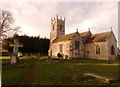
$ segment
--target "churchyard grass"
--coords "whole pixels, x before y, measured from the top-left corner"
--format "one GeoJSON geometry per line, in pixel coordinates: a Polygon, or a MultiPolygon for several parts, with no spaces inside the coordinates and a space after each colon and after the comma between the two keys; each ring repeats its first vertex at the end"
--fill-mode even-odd
{"type": "MultiPolygon", "coordinates": [[[[96,73],[102,75],[104,75],[117,78],[118,76],[118,65],[117,61],[113,61],[111,64],[107,64],[107,61],[95,60],[80,59],[74,60],[65,60],[63,59],[55,61],[51,61],[47,59],[49,57],[45,56],[38,56],[34,58],[29,56],[30,57],[24,57],[20,58],[20,63],[26,63],[30,65],[28,66],[21,66],[23,67],[17,66],[13,66],[12,68],[10,67],[6,67],[6,65],[2,67],[2,84],[5,85],[19,85],[23,78],[31,71],[33,66],[36,60],[39,64],[38,65],[37,71],[34,76],[33,85],[107,85],[104,83],[90,78],[84,77],[84,73],[88,72],[92,73],[96,73]],[[75,80],[71,79],[75,76],[76,74],[76,76],[75,80]]],[[[109,84],[111,85],[120,85],[119,81],[114,83],[109,84]]]]}
{"type": "MultiPolygon", "coordinates": [[[[34,84],[39,85],[103,85],[104,83],[94,80],[90,78],[87,78],[83,76],[85,72],[90,72],[99,73],[101,75],[107,75],[112,76],[114,75],[115,77],[115,73],[118,74],[115,72],[110,72],[108,73],[110,74],[105,74],[109,72],[104,71],[105,72],[101,72],[97,69],[95,68],[97,68],[101,69],[104,67],[99,67],[93,68],[95,67],[82,66],[81,69],[74,67],[74,69],[70,69],[69,70],[68,65],[62,64],[64,65],[60,65],[56,64],[58,65],[52,64],[54,65],[50,65],[48,68],[48,65],[43,65],[42,69],[41,66],[37,75],[36,73],[36,77],[35,81],[36,80],[34,84]],[[73,82],[72,78],[74,75],[75,73],[76,75],[76,80],[74,81],[73,82]],[[52,66],[56,66],[56,68],[54,67],[52,66]],[[46,69],[48,70],[45,70],[46,69]]],[[[108,70],[110,71],[110,69],[106,69],[108,70]]]]}
{"type": "Polygon", "coordinates": [[[10,66],[9,63],[10,60],[8,59],[2,59],[2,85],[19,85],[21,80],[26,76],[28,72],[30,72],[33,66],[35,61],[38,61],[35,59],[29,58],[29,60],[27,59],[20,59],[18,64],[24,64],[25,62],[25,66],[10,66]]]}
{"type": "MultiPolygon", "coordinates": [[[[50,61],[49,61],[44,60],[40,61],[40,63],[38,71],[35,77],[35,79],[34,84],[37,85],[106,85],[106,84],[96,80],[89,78],[84,77],[84,73],[88,72],[95,73],[102,75],[108,76],[116,78],[118,78],[118,64],[115,60],[112,64],[107,64],[107,62],[106,61],[96,60],[58,60],[58,62],[50,61]],[[76,80],[74,81],[73,82],[72,78],[75,74],[76,76],[76,80]]],[[[120,85],[119,82],[115,82],[117,83],[113,83],[110,85],[120,85]]]]}
{"type": "Polygon", "coordinates": [[[0,59],[10,59],[10,56],[0,56],[0,59]]]}

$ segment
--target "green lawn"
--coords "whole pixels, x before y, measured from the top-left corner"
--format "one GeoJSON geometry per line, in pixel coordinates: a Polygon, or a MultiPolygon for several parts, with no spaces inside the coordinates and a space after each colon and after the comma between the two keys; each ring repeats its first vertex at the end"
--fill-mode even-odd
{"type": "Polygon", "coordinates": [[[24,64],[25,62],[25,66],[10,66],[9,63],[10,60],[8,59],[3,59],[2,62],[2,85],[18,85],[22,79],[26,76],[28,72],[30,72],[33,66],[35,61],[38,61],[35,59],[20,59],[19,63],[17,64],[24,64]]]}
{"type": "MultiPolygon", "coordinates": [[[[3,63],[2,72],[2,84],[5,85],[19,85],[20,83],[23,79],[32,69],[35,62],[38,61],[39,64],[36,66],[38,66],[37,71],[34,76],[34,80],[32,84],[37,85],[105,85],[105,84],[99,81],[94,80],[90,78],[87,78],[83,76],[85,72],[98,73],[96,74],[104,75],[117,78],[118,76],[118,63],[115,61],[108,65],[106,61],[94,60],[88,60],[84,59],[78,60],[67,60],[61,59],[63,60],[58,60],[58,62],[54,61],[51,61],[46,58],[48,57],[37,57],[33,58],[29,56],[30,57],[26,57],[20,58],[20,60],[19,64],[26,63],[27,66],[16,66],[8,67],[8,61],[10,60],[4,59],[3,60],[2,65],[3,63]],[[75,75],[77,76],[76,81],[72,81],[72,77],[75,75]]],[[[112,85],[120,85],[120,83],[118,82],[114,83],[110,84],[112,85]]]]}
{"type": "MultiPolygon", "coordinates": [[[[105,61],[102,61],[91,60],[87,61],[89,60],[84,60],[84,63],[83,60],[72,60],[74,61],[70,60],[71,61],[67,60],[59,60],[59,62],[50,62],[40,61],[40,65],[38,71],[38,73],[36,75],[34,84],[39,85],[98,85],[105,84],[95,80],[93,80],[89,78],[86,78],[83,76],[85,72],[89,72],[96,73],[102,75],[106,75],[108,76],[117,78],[118,76],[118,64],[113,65],[111,64],[112,65],[107,64],[107,66],[105,61]],[[74,75],[75,73],[77,77],[76,81],[72,81],[71,79],[74,75]]],[[[113,85],[116,84],[120,84],[118,83],[113,83],[113,85]]]]}

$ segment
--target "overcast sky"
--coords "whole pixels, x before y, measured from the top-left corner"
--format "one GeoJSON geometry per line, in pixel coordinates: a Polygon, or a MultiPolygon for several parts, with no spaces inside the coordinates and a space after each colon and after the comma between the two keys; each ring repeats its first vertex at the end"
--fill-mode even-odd
{"type": "Polygon", "coordinates": [[[66,26],[66,34],[71,33],[76,31],[76,28],[78,28],[79,32],[89,31],[88,30],[89,27],[92,33],[97,33],[101,32],[110,31],[110,27],[112,27],[113,31],[115,34],[116,38],[118,38],[118,3],[116,2],[41,2],[39,1],[35,2],[34,0],[30,1],[12,0],[14,1],[10,1],[2,2],[0,4],[0,9],[7,10],[8,10],[12,12],[16,22],[15,25],[17,25],[21,27],[21,34],[26,34],[32,36],[36,36],[40,35],[42,37],[47,37],[49,38],[51,22],[51,17],[53,17],[57,15],[58,14],[61,18],[61,16],[66,18],[66,22],[65,20],[66,26]]]}

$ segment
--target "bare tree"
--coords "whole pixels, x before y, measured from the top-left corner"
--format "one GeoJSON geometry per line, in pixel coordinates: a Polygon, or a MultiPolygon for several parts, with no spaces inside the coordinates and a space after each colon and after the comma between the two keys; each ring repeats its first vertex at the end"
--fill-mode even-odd
{"type": "Polygon", "coordinates": [[[15,28],[12,26],[14,22],[15,22],[11,12],[4,10],[0,10],[0,38],[3,37],[5,37],[9,35],[10,32],[11,34],[11,31],[14,32],[12,31],[17,32],[18,31],[20,27],[15,27],[15,28]]]}

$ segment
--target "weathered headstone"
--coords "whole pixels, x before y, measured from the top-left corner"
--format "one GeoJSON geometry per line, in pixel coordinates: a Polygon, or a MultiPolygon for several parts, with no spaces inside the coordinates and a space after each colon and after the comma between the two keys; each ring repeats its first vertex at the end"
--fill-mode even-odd
{"type": "Polygon", "coordinates": [[[17,58],[15,54],[13,53],[11,56],[11,61],[10,62],[12,65],[16,63],[17,62],[17,58]]]}
{"type": "Polygon", "coordinates": [[[105,82],[103,83],[108,83],[108,84],[112,82],[117,81],[117,78],[114,78],[106,76],[98,75],[94,73],[85,73],[84,76],[86,77],[90,77],[97,78],[95,79],[105,82]]]}
{"type": "Polygon", "coordinates": [[[13,64],[15,64],[17,62],[18,56],[19,47],[23,47],[23,45],[19,43],[19,41],[16,37],[14,40],[14,44],[10,44],[11,47],[15,47],[13,49],[13,54],[11,55],[11,59],[10,63],[13,64]]]}

